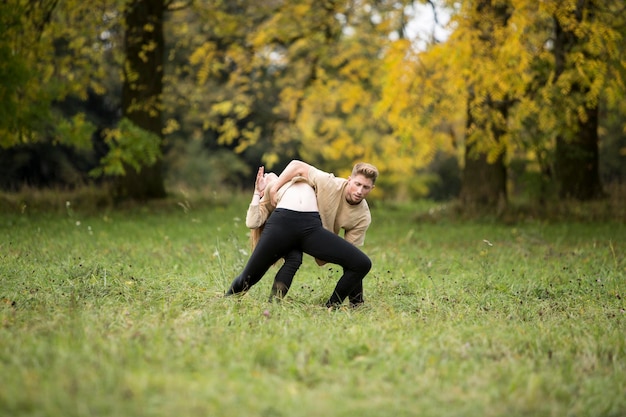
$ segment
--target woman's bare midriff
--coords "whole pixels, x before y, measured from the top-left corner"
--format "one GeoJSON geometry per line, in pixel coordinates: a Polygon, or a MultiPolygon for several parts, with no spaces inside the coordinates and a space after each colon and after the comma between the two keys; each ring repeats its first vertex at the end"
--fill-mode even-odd
{"type": "Polygon", "coordinates": [[[319,211],[315,193],[312,187],[307,182],[297,182],[288,186],[288,187],[282,195],[277,205],[277,208],[282,208],[295,211],[306,212],[315,212],[319,211]]]}

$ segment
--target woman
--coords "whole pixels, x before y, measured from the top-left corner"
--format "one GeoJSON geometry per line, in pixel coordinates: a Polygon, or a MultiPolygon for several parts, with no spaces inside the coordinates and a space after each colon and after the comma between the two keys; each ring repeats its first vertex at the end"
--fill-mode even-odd
{"type": "MultiPolygon", "coordinates": [[[[246,215],[246,226],[251,229],[250,233],[251,247],[253,251],[256,246],[269,216],[275,207],[271,203],[268,192],[268,198],[263,198],[267,184],[273,183],[279,178],[276,174],[271,172],[266,174],[264,172],[264,168],[260,167],[257,173],[254,194],[246,215]]],[[[301,249],[293,249],[286,254],[283,258],[284,262],[277,273],[270,294],[269,301],[279,300],[283,298],[289,290],[294,276],[301,265],[303,258],[301,249]]]]}
{"type": "MultiPolygon", "coordinates": [[[[371,268],[371,261],[363,252],[337,235],[323,228],[314,190],[302,177],[295,177],[278,190],[276,208],[271,212],[252,254],[242,273],[234,279],[226,295],[231,295],[244,292],[257,283],[274,263],[294,250],[299,250],[323,261],[337,264],[343,267],[343,273],[326,304],[327,308],[340,305],[351,292],[362,284],[362,280],[371,268]]],[[[269,187],[273,184],[266,182],[261,168],[258,173],[255,187],[259,192],[258,199],[269,199],[269,187]]]]}

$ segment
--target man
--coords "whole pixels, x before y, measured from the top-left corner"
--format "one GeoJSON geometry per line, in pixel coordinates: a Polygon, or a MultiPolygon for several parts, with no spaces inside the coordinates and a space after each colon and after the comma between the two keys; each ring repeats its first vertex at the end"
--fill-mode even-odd
{"type": "MultiPolygon", "coordinates": [[[[371,222],[371,216],[368,205],[365,199],[375,186],[375,183],[379,173],[376,167],[367,163],[356,163],[348,179],[338,178],[332,174],[320,170],[304,162],[297,160],[292,160],[276,180],[276,184],[271,188],[269,196],[272,204],[276,206],[276,191],[296,177],[302,177],[314,188],[316,195],[323,227],[338,235],[344,229],[344,239],[356,246],[363,246],[366,232],[371,222]]],[[[287,277],[276,277],[273,287],[272,293],[281,298],[288,290],[294,275],[287,277]]],[[[362,282],[349,293],[349,301],[352,307],[364,303],[362,282]]],[[[320,266],[326,263],[316,260],[320,266]]]]}

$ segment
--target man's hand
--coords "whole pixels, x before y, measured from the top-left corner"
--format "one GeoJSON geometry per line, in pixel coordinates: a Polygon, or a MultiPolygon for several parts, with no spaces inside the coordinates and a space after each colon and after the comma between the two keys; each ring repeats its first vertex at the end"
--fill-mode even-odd
{"type": "Polygon", "coordinates": [[[278,178],[277,182],[272,188],[269,195],[270,199],[272,205],[277,206],[277,190],[279,189],[293,178],[297,176],[301,176],[308,180],[308,172],[310,165],[298,160],[292,160],[283,171],[278,178]]]}
{"type": "Polygon", "coordinates": [[[325,261],[323,261],[317,258],[315,258],[315,263],[316,261],[317,265],[321,267],[322,266],[326,265],[328,263],[325,261]]]}

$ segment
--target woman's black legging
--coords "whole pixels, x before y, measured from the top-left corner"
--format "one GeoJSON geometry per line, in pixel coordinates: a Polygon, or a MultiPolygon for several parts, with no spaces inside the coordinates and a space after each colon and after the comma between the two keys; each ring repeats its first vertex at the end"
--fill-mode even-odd
{"type": "Polygon", "coordinates": [[[345,298],[349,297],[351,303],[358,304],[363,302],[362,280],[372,267],[371,260],[358,248],[337,235],[323,228],[320,217],[318,212],[300,212],[279,208],[274,210],[267,221],[259,241],[242,273],[234,279],[227,293],[229,295],[246,291],[260,280],[270,267],[279,259],[294,249],[298,249],[323,261],[343,266],[343,273],[327,303],[328,306],[341,304],[345,298]]]}
{"type": "Polygon", "coordinates": [[[284,262],[279,269],[275,276],[274,283],[273,283],[270,296],[269,301],[274,301],[275,298],[282,299],[286,295],[290,288],[295,274],[301,265],[303,258],[303,252],[298,248],[290,250],[284,257],[283,255],[284,262]]]}

